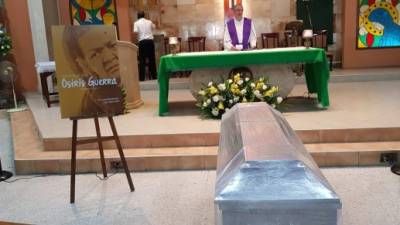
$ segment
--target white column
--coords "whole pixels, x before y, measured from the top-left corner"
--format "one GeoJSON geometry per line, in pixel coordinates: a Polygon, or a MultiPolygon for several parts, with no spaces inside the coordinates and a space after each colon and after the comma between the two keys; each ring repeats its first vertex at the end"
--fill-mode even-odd
{"type": "Polygon", "coordinates": [[[47,43],[45,23],[42,0],[28,0],[29,15],[33,41],[33,45],[34,49],[36,62],[40,62],[47,61],[49,60],[47,43]]]}
{"type": "MultiPolygon", "coordinates": [[[[47,41],[45,24],[45,20],[43,10],[43,5],[42,0],[27,0],[28,4],[30,23],[32,36],[35,59],[36,62],[45,62],[49,61],[47,41]]],[[[52,90],[53,88],[52,82],[48,80],[49,89],[52,90]]],[[[38,91],[41,92],[40,82],[38,82],[38,91]]],[[[40,81],[40,78],[38,74],[38,81],[40,81]]]]}

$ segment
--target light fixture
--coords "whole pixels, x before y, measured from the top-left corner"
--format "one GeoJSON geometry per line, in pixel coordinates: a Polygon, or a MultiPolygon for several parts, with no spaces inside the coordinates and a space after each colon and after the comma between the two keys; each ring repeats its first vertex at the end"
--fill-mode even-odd
{"type": "Polygon", "coordinates": [[[305,29],[307,30],[303,30],[302,36],[305,40],[304,44],[307,49],[310,47],[311,47],[311,40],[313,37],[313,30],[309,29],[305,29]]]}
{"type": "Polygon", "coordinates": [[[180,53],[180,45],[179,41],[177,37],[170,37],[169,40],[170,50],[173,55],[176,55],[179,51],[180,53]]]}

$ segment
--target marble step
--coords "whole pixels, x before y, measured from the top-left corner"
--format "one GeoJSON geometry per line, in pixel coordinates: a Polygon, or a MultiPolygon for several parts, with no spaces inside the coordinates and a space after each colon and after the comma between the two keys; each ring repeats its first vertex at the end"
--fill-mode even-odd
{"type": "MultiPolygon", "coordinates": [[[[125,156],[131,171],[159,171],[182,170],[207,170],[216,168],[218,146],[210,146],[208,147],[191,147],[169,148],[154,148],[124,149],[125,156]]],[[[359,166],[366,166],[387,165],[380,160],[383,153],[400,153],[400,141],[395,142],[374,142],[352,143],[332,143],[306,144],[305,146],[320,167],[359,166]]],[[[66,174],[70,172],[70,151],[42,151],[37,149],[24,152],[18,151],[15,160],[16,170],[17,174],[36,174],[40,173],[57,174],[66,174]]],[[[101,168],[98,151],[86,150],[79,150],[77,156],[77,171],[81,173],[101,172],[101,168]]],[[[107,170],[110,171],[120,170],[121,165],[118,153],[116,149],[105,150],[107,170]]]]}
{"type": "MultiPolygon", "coordinates": [[[[400,128],[395,127],[393,128],[372,128],[350,129],[334,129],[312,130],[295,130],[295,131],[304,144],[321,143],[338,143],[361,142],[395,141],[400,141],[400,128]]],[[[190,133],[179,133],[175,134],[151,135],[133,135],[121,136],[120,138],[123,148],[152,148],[175,147],[186,147],[209,146],[217,146],[219,142],[219,133],[198,133],[194,134],[190,133]]],[[[43,149],[46,151],[61,151],[71,149],[71,138],[47,138],[42,140],[43,149]]],[[[89,144],[81,145],[77,148],[84,150],[97,149],[97,143],[93,143],[89,144]]],[[[103,143],[104,149],[111,149],[116,148],[114,141],[107,141],[103,143]]]]}

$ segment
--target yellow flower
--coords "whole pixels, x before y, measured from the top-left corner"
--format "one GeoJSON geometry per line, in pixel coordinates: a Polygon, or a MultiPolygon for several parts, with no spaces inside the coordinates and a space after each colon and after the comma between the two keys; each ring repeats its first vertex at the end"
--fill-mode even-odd
{"type": "Polygon", "coordinates": [[[218,107],[218,109],[223,110],[225,108],[223,102],[219,102],[218,107]]]}
{"type": "Polygon", "coordinates": [[[230,89],[232,93],[237,94],[241,93],[240,92],[239,86],[236,84],[232,84],[230,89]]]}
{"type": "Polygon", "coordinates": [[[206,94],[204,90],[200,90],[198,93],[199,95],[203,96],[207,95],[206,94]]]}
{"type": "Polygon", "coordinates": [[[240,75],[238,72],[234,77],[234,82],[237,83],[241,80],[240,75]]]}
{"type": "Polygon", "coordinates": [[[213,86],[212,85],[209,89],[210,94],[212,94],[213,95],[218,93],[218,89],[213,86]]]}
{"type": "Polygon", "coordinates": [[[273,89],[271,87],[271,89],[265,92],[264,95],[266,97],[272,97],[274,93],[273,89]]]}
{"type": "Polygon", "coordinates": [[[263,87],[264,83],[262,82],[258,82],[256,86],[257,91],[258,90],[261,90],[263,87]]]}
{"type": "Polygon", "coordinates": [[[279,88],[275,86],[272,86],[270,90],[272,91],[270,92],[277,93],[279,90],[279,88]]]}
{"type": "Polygon", "coordinates": [[[239,88],[231,88],[231,92],[236,95],[237,95],[241,93],[239,88]]]}

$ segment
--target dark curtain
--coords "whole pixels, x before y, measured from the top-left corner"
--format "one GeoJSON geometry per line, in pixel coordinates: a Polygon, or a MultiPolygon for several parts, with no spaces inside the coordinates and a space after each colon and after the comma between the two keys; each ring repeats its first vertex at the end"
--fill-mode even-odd
{"type": "Polygon", "coordinates": [[[322,30],[328,30],[328,43],[331,44],[333,43],[333,26],[334,22],[333,13],[333,0],[297,0],[297,20],[303,20],[305,29],[322,30]],[[312,25],[311,27],[309,16],[310,15],[312,25]],[[308,14],[307,5],[309,8],[309,12],[308,14]]]}

